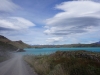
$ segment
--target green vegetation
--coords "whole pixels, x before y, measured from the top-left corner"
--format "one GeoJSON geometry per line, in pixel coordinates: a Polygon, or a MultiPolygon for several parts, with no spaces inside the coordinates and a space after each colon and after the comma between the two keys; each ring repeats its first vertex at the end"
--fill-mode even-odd
{"type": "Polygon", "coordinates": [[[87,51],[83,51],[83,50],[81,51],[57,51],[56,53],[48,55],[38,55],[40,56],[27,55],[24,57],[25,61],[26,61],[31,65],[29,66],[34,67],[35,71],[39,74],[37,75],[100,75],[100,53],[96,53],[87,51]]]}

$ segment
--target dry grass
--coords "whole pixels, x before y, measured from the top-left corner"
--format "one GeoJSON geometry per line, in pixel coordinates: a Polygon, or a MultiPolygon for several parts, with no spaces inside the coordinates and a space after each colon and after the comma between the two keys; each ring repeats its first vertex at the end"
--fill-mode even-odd
{"type": "Polygon", "coordinates": [[[24,57],[25,61],[27,61],[29,63],[31,67],[34,67],[35,71],[40,75],[100,75],[100,53],[96,53],[83,51],[71,51],[73,52],[69,51],[70,52],[60,51],[62,52],[57,52],[53,54],[49,55],[37,56],[32,56],[28,55],[24,57]]]}

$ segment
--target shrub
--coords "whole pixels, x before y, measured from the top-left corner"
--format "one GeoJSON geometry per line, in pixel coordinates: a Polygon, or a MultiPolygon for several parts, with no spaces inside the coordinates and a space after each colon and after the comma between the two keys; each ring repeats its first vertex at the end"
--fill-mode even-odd
{"type": "Polygon", "coordinates": [[[35,71],[40,75],[100,75],[100,61],[99,63],[100,57],[100,53],[89,52],[85,51],[67,51],[69,52],[63,51],[59,51],[55,53],[50,55],[33,56],[26,56],[24,57],[27,62],[33,67],[34,67],[35,71]],[[96,59],[98,60],[95,60],[96,59]]]}

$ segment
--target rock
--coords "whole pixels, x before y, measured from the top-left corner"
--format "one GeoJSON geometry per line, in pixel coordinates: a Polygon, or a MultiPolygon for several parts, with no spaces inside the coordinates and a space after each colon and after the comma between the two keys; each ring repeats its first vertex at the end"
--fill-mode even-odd
{"type": "Polygon", "coordinates": [[[17,49],[16,53],[17,52],[25,52],[25,50],[23,49],[17,49]]]}

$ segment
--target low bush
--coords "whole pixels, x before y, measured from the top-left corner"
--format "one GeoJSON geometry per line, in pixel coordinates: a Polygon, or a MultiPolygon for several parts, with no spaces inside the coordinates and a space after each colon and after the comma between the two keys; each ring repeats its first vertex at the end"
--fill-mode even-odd
{"type": "Polygon", "coordinates": [[[35,71],[40,75],[100,75],[100,53],[89,52],[85,51],[59,51],[55,53],[50,55],[46,55],[34,56],[27,55],[24,57],[25,61],[26,61],[32,66],[30,67],[34,67],[35,71]]]}

